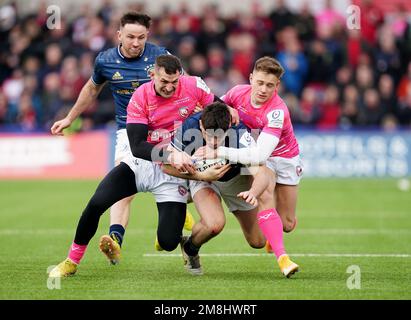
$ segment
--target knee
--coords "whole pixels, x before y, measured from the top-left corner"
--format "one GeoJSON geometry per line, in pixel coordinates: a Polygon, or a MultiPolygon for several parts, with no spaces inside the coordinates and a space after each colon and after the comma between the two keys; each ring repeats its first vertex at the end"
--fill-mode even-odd
{"type": "Polygon", "coordinates": [[[206,223],[206,227],[210,235],[215,236],[219,234],[223,229],[225,225],[225,221],[223,220],[218,220],[208,223],[206,223]]]}
{"type": "Polygon", "coordinates": [[[266,242],[265,238],[261,237],[257,238],[253,238],[247,239],[248,242],[250,246],[251,247],[255,249],[260,249],[264,247],[266,243],[266,242]]]}
{"type": "Polygon", "coordinates": [[[285,233],[289,233],[295,229],[297,221],[295,217],[294,219],[286,219],[286,220],[283,224],[283,230],[285,233]]]}
{"type": "Polygon", "coordinates": [[[171,251],[175,250],[180,243],[181,239],[181,235],[170,235],[158,234],[157,236],[158,242],[162,249],[166,251],[171,251]]]}

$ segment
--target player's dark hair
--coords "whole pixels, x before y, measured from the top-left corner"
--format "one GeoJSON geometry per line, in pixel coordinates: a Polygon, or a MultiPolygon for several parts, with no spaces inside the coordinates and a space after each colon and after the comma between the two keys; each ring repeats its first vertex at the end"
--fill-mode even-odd
{"type": "Polygon", "coordinates": [[[182,66],[181,62],[179,58],[173,55],[167,54],[163,54],[165,55],[160,55],[156,58],[155,63],[156,67],[159,68],[164,68],[166,73],[172,75],[178,72],[182,73],[182,66]]]}
{"type": "Polygon", "coordinates": [[[226,104],[219,102],[215,102],[205,107],[203,111],[200,119],[205,130],[212,129],[214,130],[221,129],[226,132],[231,126],[231,116],[226,104]]]}
{"type": "Polygon", "coordinates": [[[120,26],[123,27],[127,24],[139,24],[146,27],[148,30],[151,24],[151,17],[145,14],[140,13],[132,11],[129,12],[125,13],[121,18],[120,22],[120,26]]]}
{"type": "Polygon", "coordinates": [[[268,56],[264,56],[256,61],[254,67],[254,71],[261,71],[269,74],[273,74],[279,79],[281,78],[285,71],[279,61],[273,58],[268,56]]]}

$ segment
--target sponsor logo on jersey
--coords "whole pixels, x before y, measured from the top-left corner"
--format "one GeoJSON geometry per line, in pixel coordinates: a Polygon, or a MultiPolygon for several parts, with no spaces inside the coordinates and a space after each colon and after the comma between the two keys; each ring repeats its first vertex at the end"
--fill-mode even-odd
{"type": "Polygon", "coordinates": [[[136,82],[132,81],[131,84],[133,88],[135,88],[139,87],[139,82],[136,82]]]}
{"type": "Polygon", "coordinates": [[[268,123],[268,127],[273,128],[281,128],[283,127],[284,117],[284,111],[282,110],[273,110],[267,114],[268,123]]]}
{"type": "Polygon", "coordinates": [[[188,116],[189,112],[189,107],[182,107],[179,109],[179,113],[181,117],[186,118],[188,116]]]}
{"type": "Polygon", "coordinates": [[[123,76],[117,71],[113,74],[112,79],[113,80],[122,80],[123,78],[123,76]]]}

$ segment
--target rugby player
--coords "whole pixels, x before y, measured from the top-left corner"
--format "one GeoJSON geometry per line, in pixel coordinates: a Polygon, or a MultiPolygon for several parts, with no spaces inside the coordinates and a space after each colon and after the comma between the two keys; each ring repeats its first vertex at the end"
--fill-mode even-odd
{"type": "MultiPolygon", "coordinates": [[[[129,12],[122,16],[118,33],[119,46],[100,52],[96,58],[93,75],[84,86],[76,102],[66,117],[54,123],[51,129],[53,135],[63,135],[63,129],[69,127],[73,121],[95,102],[104,85],[108,82],[114,99],[115,107],[115,118],[117,125],[115,152],[115,166],[119,165],[121,161],[131,154],[126,128],[127,106],[132,95],[137,88],[150,80],[156,57],[163,54],[168,54],[167,50],[147,41],[151,20],[149,16],[141,13],[129,12]]],[[[130,196],[116,203],[111,206],[109,235],[121,246],[129,218],[131,202],[135,196],[130,196]]],[[[185,229],[191,230],[194,220],[188,211],[186,218],[185,229]]],[[[100,245],[100,249],[105,250],[105,241],[103,236],[100,245]]],[[[113,264],[119,261],[115,258],[113,264]]]]}
{"type": "MultiPolygon", "coordinates": [[[[117,166],[111,170],[101,182],[83,212],[78,224],[74,240],[69,250],[68,257],[50,272],[49,277],[67,276],[76,273],[79,264],[84,255],[89,242],[96,232],[100,217],[111,205],[124,198],[134,195],[138,192],[150,192],[154,194],[158,208],[159,220],[157,235],[159,243],[164,250],[171,251],[177,247],[181,240],[181,235],[185,218],[188,187],[186,180],[164,174],[157,162],[166,161],[178,170],[185,171],[195,175],[197,179],[206,179],[204,173],[196,172],[192,160],[188,155],[173,148],[169,149],[169,139],[185,119],[192,114],[197,105],[207,105],[219,98],[212,94],[201,78],[181,75],[181,64],[178,58],[172,55],[161,55],[156,58],[153,80],[143,85],[135,91],[128,106],[127,123],[126,127],[132,153],[134,157],[128,156],[117,166]]],[[[108,243],[112,250],[108,252],[108,259],[114,259],[118,257],[119,249],[117,242],[113,241],[108,243]]],[[[214,175],[213,179],[228,170],[230,166],[223,166],[218,169],[213,168],[209,171],[214,175]]]]}
{"type": "MultiPolygon", "coordinates": [[[[246,165],[264,163],[271,171],[271,178],[275,183],[273,202],[269,209],[261,210],[258,214],[258,219],[261,229],[267,240],[269,246],[268,250],[272,250],[276,256],[280,265],[293,265],[285,251],[283,243],[283,232],[291,232],[295,227],[297,222],[296,215],[296,209],[298,189],[298,185],[302,175],[303,167],[299,153],[299,147],[294,134],[289,112],[287,106],[277,93],[278,88],[284,69],[278,61],[270,57],[262,57],[255,62],[254,69],[250,76],[250,85],[238,85],[226,93],[222,98],[227,104],[238,111],[242,122],[251,129],[257,129],[261,132],[258,137],[256,146],[240,149],[221,146],[214,150],[206,146],[198,150],[197,156],[209,158],[219,157],[235,163],[240,163],[246,165]]],[[[241,195],[248,201],[254,201],[256,196],[251,189],[241,195]]]]}
{"type": "MultiPolygon", "coordinates": [[[[183,237],[181,247],[187,270],[194,275],[202,275],[203,271],[201,266],[199,254],[200,247],[209,240],[221,232],[225,224],[225,214],[219,198],[223,198],[230,212],[234,214],[240,224],[245,238],[251,247],[256,248],[264,247],[266,240],[260,229],[257,218],[258,211],[271,209],[273,200],[274,180],[270,178],[270,169],[264,166],[259,166],[254,174],[253,181],[248,173],[242,171],[242,165],[235,164],[217,181],[205,182],[193,180],[190,181],[190,192],[201,219],[194,225],[191,237],[183,237]],[[249,197],[250,187],[254,196],[250,200],[249,197]]],[[[206,145],[214,149],[222,145],[238,148],[250,147],[255,142],[245,126],[241,123],[235,127],[231,127],[230,114],[226,104],[215,102],[205,108],[202,114],[196,114],[187,119],[174,136],[173,145],[176,149],[192,154],[200,147],[206,145]]],[[[283,259],[280,268],[283,274],[288,277],[298,271],[298,266],[289,259],[283,259]]],[[[190,179],[190,176],[179,173],[172,167],[165,165],[162,169],[169,174],[183,178],[190,179]]]]}

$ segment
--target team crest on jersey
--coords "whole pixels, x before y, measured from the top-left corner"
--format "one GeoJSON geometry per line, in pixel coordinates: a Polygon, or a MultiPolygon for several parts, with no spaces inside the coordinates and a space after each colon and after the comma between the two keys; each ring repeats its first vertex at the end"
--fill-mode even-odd
{"type": "Polygon", "coordinates": [[[189,107],[182,107],[179,109],[179,113],[181,117],[186,118],[188,115],[189,111],[189,107]]]}
{"type": "Polygon", "coordinates": [[[146,71],[147,75],[147,77],[150,77],[150,79],[154,72],[154,64],[150,64],[148,65],[143,69],[146,71]]]}
{"type": "Polygon", "coordinates": [[[148,134],[151,136],[151,140],[154,141],[160,140],[159,139],[159,132],[155,130],[156,131],[152,131],[152,132],[148,134]]]}
{"type": "Polygon", "coordinates": [[[303,168],[302,167],[298,165],[296,168],[296,172],[297,176],[301,177],[299,176],[301,176],[303,172],[303,168]]]}
{"type": "Polygon", "coordinates": [[[119,80],[123,79],[123,76],[117,71],[113,74],[112,79],[113,80],[119,80]]]}
{"type": "Polygon", "coordinates": [[[187,190],[184,186],[180,185],[179,187],[178,185],[178,191],[181,196],[185,196],[187,194],[187,190]]]}

